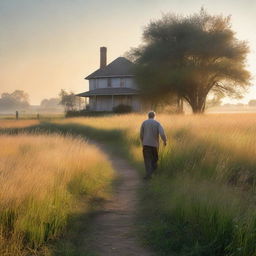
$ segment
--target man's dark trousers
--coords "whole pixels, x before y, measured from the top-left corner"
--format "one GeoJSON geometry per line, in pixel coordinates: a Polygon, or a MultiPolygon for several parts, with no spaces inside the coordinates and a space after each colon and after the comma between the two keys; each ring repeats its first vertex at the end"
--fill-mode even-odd
{"type": "Polygon", "coordinates": [[[158,151],[157,147],[147,146],[143,146],[143,153],[144,161],[146,172],[146,178],[151,178],[151,176],[156,169],[157,167],[158,155],[158,151]]]}

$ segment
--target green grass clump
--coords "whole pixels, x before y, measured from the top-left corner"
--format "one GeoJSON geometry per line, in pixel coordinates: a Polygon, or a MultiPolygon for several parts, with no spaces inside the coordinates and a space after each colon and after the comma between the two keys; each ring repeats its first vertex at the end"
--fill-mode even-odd
{"type": "Polygon", "coordinates": [[[144,198],[150,198],[151,202],[147,201],[142,208],[142,212],[143,218],[147,220],[143,227],[143,230],[147,240],[161,255],[253,255],[256,249],[255,243],[247,244],[247,239],[250,238],[252,243],[256,236],[249,232],[252,222],[251,218],[255,219],[254,215],[248,207],[239,193],[231,188],[218,184],[206,181],[193,180],[190,176],[175,176],[167,185],[166,178],[163,176],[151,182],[150,187],[144,193],[144,198]]]}

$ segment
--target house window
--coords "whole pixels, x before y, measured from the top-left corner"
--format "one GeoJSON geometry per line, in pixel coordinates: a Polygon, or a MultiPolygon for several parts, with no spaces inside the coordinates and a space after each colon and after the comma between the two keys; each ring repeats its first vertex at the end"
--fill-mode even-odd
{"type": "Polygon", "coordinates": [[[99,79],[93,79],[92,82],[92,89],[96,89],[99,88],[99,79]]]}
{"type": "Polygon", "coordinates": [[[112,83],[111,78],[108,78],[107,81],[107,85],[108,87],[112,87],[112,83]]]}
{"type": "Polygon", "coordinates": [[[125,78],[121,78],[120,81],[120,87],[125,87],[125,78]]]}
{"type": "Polygon", "coordinates": [[[97,84],[96,86],[97,83],[97,80],[95,79],[93,79],[93,84],[92,89],[96,89],[97,84]]]}

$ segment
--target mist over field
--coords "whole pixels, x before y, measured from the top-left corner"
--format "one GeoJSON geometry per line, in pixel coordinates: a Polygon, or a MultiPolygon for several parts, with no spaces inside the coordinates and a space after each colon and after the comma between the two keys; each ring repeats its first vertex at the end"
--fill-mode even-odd
{"type": "Polygon", "coordinates": [[[255,204],[256,158],[256,53],[255,18],[256,4],[255,0],[217,0],[213,1],[185,0],[110,1],[94,0],[0,0],[0,242],[0,256],[142,256],[256,256],[256,208],[255,204]]]}

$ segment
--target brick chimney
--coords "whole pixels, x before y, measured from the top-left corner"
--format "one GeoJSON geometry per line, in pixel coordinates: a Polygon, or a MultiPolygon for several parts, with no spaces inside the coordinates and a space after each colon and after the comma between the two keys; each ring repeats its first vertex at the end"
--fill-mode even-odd
{"type": "Polygon", "coordinates": [[[107,48],[105,47],[100,47],[100,68],[104,68],[107,64],[107,48]]]}

